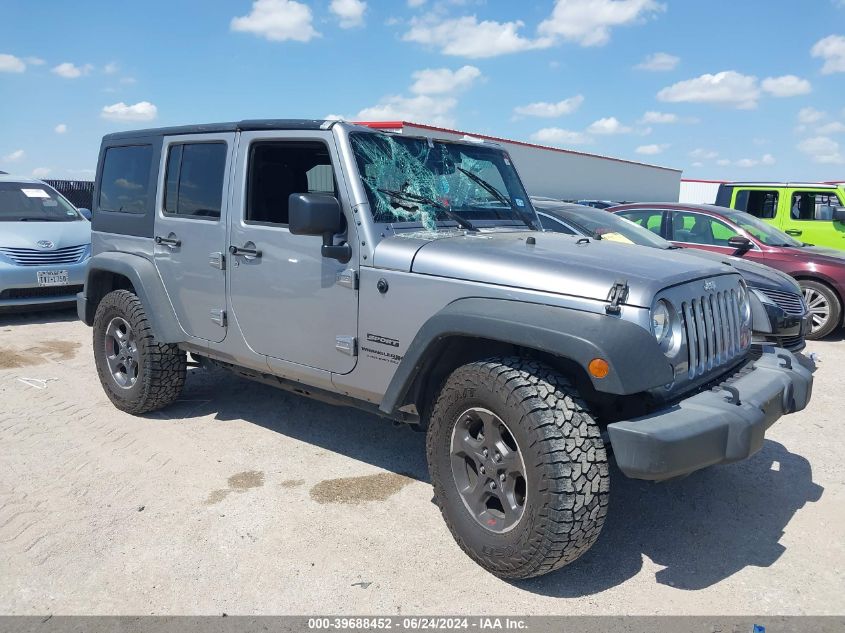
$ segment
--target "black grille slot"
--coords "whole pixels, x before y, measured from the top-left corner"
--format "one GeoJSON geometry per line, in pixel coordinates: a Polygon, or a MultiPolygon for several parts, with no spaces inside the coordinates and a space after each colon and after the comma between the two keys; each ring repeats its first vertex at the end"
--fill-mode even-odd
{"type": "Polygon", "coordinates": [[[24,288],[18,288],[8,289],[0,292],[0,300],[11,300],[32,299],[50,297],[73,296],[82,291],[83,285],[72,285],[70,286],[55,286],[24,288]]]}
{"type": "Polygon", "coordinates": [[[761,292],[771,299],[774,303],[780,307],[788,314],[799,316],[804,316],[806,309],[802,296],[800,294],[766,289],[760,289],[761,292]]]}
{"type": "Polygon", "coordinates": [[[681,309],[684,330],[688,353],[689,375],[691,379],[701,376],[715,367],[725,364],[734,359],[743,351],[740,342],[741,317],[736,292],[731,290],[706,294],[682,303],[681,309]]]}

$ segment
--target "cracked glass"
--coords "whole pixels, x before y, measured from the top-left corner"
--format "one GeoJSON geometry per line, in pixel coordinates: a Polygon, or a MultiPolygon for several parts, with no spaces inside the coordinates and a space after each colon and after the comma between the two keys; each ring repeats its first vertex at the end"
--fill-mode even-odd
{"type": "Polygon", "coordinates": [[[534,211],[506,152],[493,147],[377,133],[352,133],[351,143],[359,171],[376,223],[419,223],[428,231],[436,230],[441,222],[453,224],[458,220],[464,221],[464,228],[472,228],[477,221],[493,221],[497,224],[515,224],[537,226],[534,211]]]}

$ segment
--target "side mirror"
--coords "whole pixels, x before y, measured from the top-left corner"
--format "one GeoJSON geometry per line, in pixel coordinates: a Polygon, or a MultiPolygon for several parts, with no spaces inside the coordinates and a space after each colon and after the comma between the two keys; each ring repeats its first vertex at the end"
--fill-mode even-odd
{"type": "Polygon", "coordinates": [[[748,238],[738,235],[730,237],[728,241],[728,246],[737,250],[745,252],[752,248],[752,242],[748,238]]]}
{"type": "Polygon", "coordinates": [[[839,222],[845,224],[845,207],[838,206],[833,207],[832,218],[834,221],[839,222]]]}
{"type": "Polygon", "coordinates": [[[90,221],[92,218],[92,213],[90,209],[84,208],[78,208],[77,210],[85,219],[90,221]]]}
{"type": "Polygon", "coordinates": [[[336,259],[342,263],[348,262],[351,257],[351,248],[347,243],[336,247],[333,243],[334,235],[343,230],[343,215],[339,202],[335,197],[324,194],[291,194],[289,198],[289,223],[288,227],[291,234],[300,235],[322,236],[323,242],[321,249],[323,257],[336,259]]]}

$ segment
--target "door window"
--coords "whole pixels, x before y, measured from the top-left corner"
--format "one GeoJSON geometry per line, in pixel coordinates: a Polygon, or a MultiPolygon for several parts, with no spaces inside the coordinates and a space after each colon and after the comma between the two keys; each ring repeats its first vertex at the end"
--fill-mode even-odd
{"type": "Polygon", "coordinates": [[[745,211],[759,218],[766,219],[772,219],[776,217],[779,195],[778,191],[774,190],[740,190],[737,194],[734,207],[738,210],[745,211]]]}
{"type": "Polygon", "coordinates": [[[617,214],[649,230],[658,235],[661,235],[661,229],[663,212],[658,210],[625,210],[617,214]]]}
{"type": "Polygon", "coordinates": [[[194,143],[170,145],[169,150],[165,183],[164,206],[164,214],[214,220],[220,219],[227,150],[226,142],[194,143]]]}
{"type": "Polygon", "coordinates": [[[152,145],[137,145],[133,146],[110,147],[106,150],[103,163],[98,204],[100,210],[114,212],[137,214],[146,214],[149,195],[149,184],[152,159],[152,145]]]}
{"type": "Polygon", "coordinates": [[[705,215],[689,212],[677,211],[673,213],[672,230],[672,241],[694,244],[728,247],[728,239],[739,234],[730,227],[717,219],[705,215]]]}
{"type": "Polygon", "coordinates": [[[839,206],[840,202],[835,192],[831,191],[821,192],[804,191],[800,192],[794,192],[791,199],[790,213],[790,217],[795,220],[803,220],[807,221],[811,220],[832,221],[834,207],[839,206]]]}
{"type": "Polygon", "coordinates": [[[306,193],[319,193],[336,195],[335,178],[327,146],[320,142],[257,142],[250,149],[245,221],[250,224],[287,225],[289,220],[289,198],[291,194],[306,193]]]}

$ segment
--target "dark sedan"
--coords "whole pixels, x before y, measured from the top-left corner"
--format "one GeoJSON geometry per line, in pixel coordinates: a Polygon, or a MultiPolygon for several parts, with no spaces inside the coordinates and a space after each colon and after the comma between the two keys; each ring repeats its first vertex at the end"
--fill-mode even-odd
{"type": "Polygon", "coordinates": [[[742,258],[751,261],[768,265],[794,277],[800,285],[812,318],[811,331],[806,338],[817,339],[827,336],[842,325],[845,290],[845,252],[817,247],[802,242],[745,212],[709,205],[695,205],[676,203],[639,203],[618,206],[608,210],[626,218],[679,245],[742,258]]]}
{"type": "MultiPolygon", "coordinates": [[[[754,325],[754,345],[773,344],[795,351],[804,349],[804,334],[808,329],[805,308],[801,302],[800,288],[790,277],[769,267],[735,258],[689,249],[688,253],[711,261],[715,259],[732,265],[741,273],[756,297],[754,325]]],[[[587,236],[596,239],[604,239],[667,250],[680,248],[650,231],[615,215],[594,208],[542,198],[532,198],[532,202],[539,216],[544,229],[553,231],[587,236]]]]}

